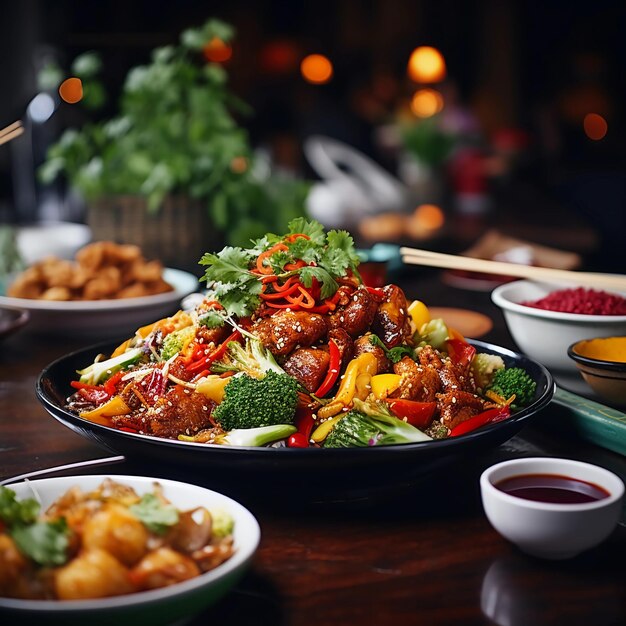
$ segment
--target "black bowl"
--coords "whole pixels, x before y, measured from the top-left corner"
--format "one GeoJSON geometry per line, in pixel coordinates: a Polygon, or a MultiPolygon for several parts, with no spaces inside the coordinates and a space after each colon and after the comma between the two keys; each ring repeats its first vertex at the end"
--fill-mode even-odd
{"type": "Polygon", "coordinates": [[[512,437],[551,401],[554,391],[554,381],[545,366],[507,349],[479,341],[471,341],[478,351],[500,355],[508,366],[523,367],[537,383],[536,395],[532,404],[520,410],[507,419],[455,438],[410,444],[351,449],[242,447],[231,447],[178,441],[131,433],[89,422],[64,408],[65,399],[74,391],[69,382],[76,378],[76,371],[91,363],[98,353],[110,354],[116,344],[100,344],[66,355],[47,366],[37,380],[36,395],[49,413],[65,426],[105,448],[125,455],[127,459],[150,464],[150,469],[171,467],[174,474],[184,470],[199,479],[210,476],[214,487],[233,486],[254,488],[271,483],[274,491],[296,485],[312,500],[368,498],[375,490],[389,492],[418,482],[440,468],[459,462],[461,458],[470,455],[474,458],[483,451],[496,447],[512,437]]]}

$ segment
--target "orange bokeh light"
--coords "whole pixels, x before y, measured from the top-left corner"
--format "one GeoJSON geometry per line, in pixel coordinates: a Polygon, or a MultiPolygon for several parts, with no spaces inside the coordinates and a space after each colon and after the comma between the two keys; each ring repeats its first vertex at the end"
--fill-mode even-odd
{"type": "Polygon", "coordinates": [[[248,168],[248,160],[244,156],[239,156],[232,159],[230,164],[230,168],[233,173],[240,174],[244,173],[248,168]]]}
{"type": "Polygon", "coordinates": [[[420,46],[414,50],[410,57],[407,70],[410,78],[417,82],[428,83],[442,82],[446,76],[446,66],[445,61],[441,53],[435,48],[428,46],[420,46]]]}
{"type": "Polygon", "coordinates": [[[412,97],[410,106],[412,111],[417,117],[424,118],[432,117],[434,115],[440,112],[444,106],[444,102],[442,94],[435,90],[428,88],[417,90],[417,92],[412,97]]]}
{"type": "Polygon", "coordinates": [[[203,53],[208,62],[222,63],[228,61],[232,56],[232,47],[219,38],[215,37],[205,45],[203,49],[203,53]]]}
{"type": "Polygon", "coordinates": [[[333,66],[331,62],[326,56],[319,54],[311,54],[303,59],[300,67],[303,78],[308,82],[315,84],[323,84],[328,82],[333,76],[333,66]]]}
{"type": "Polygon", "coordinates": [[[601,115],[594,113],[588,113],[584,118],[583,125],[584,131],[588,138],[595,141],[603,139],[607,133],[608,129],[608,125],[605,119],[601,115]]]}
{"type": "Polygon", "coordinates": [[[443,211],[439,206],[432,204],[424,204],[416,207],[414,214],[414,219],[418,221],[425,230],[437,230],[443,226],[445,219],[443,211]]]}
{"type": "Polygon", "coordinates": [[[82,82],[79,78],[71,77],[62,82],[59,88],[59,94],[62,100],[70,104],[78,103],[83,97],[83,89],[82,82]]]}

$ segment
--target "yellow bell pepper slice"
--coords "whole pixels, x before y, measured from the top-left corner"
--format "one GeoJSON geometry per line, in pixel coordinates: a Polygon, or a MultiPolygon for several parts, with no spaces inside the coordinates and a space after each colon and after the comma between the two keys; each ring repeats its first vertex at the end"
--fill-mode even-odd
{"type": "Polygon", "coordinates": [[[223,401],[226,386],[230,381],[230,377],[222,378],[218,376],[212,375],[203,380],[199,381],[196,386],[196,392],[200,393],[209,399],[219,404],[223,401]]]}
{"type": "Polygon", "coordinates": [[[100,406],[90,411],[80,412],[80,417],[99,424],[110,425],[110,420],[106,419],[114,416],[130,414],[131,410],[125,402],[120,396],[114,396],[100,406]]]}
{"type": "Polygon", "coordinates": [[[111,358],[116,357],[124,353],[130,346],[132,340],[128,339],[121,344],[115,349],[111,355],[111,358]]]}
{"type": "Polygon", "coordinates": [[[429,310],[423,302],[419,300],[415,300],[408,306],[408,311],[415,326],[416,330],[420,330],[423,325],[429,322],[431,318],[429,310]]]}
{"type": "Polygon", "coordinates": [[[401,379],[401,376],[397,374],[387,373],[373,376],[371,379],[371,390],[374,396],[378,400],[383,400],[399,387],[401,379]]]}
{"type": "Polygon", "coordinates": [[[324,441],[335,425],[344,415],[340,414],[326,420],[319,426],[314,430],[311,436],[311,440],[316,443],[320,443],[324,441]]]}
{"type": "Polygon", "coordinates": [[[377,362],[376,358],[372,353],[366,352],[351,360],[347,367],[335,398],[328,404],[322,407],[318,411],[318,416],[324,419],[335,415],[345,408],[350,406],[355,395],[361,398],[364,392],[366,397],[369,392],[369,384],[372,376],[376,374],[377,370],[377,362]]]}

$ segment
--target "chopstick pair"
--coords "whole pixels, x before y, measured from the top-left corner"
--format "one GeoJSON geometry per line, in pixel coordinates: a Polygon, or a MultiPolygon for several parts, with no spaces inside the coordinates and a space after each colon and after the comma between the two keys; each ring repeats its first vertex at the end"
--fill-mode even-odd
{"type": "Polygon", "coordinates": [[[626,291],[626,276],[619,274],[612,274],[574,271],[525,265],[506,262],[485,260],[471,257],[452,255],[405,247],[401,247],[400,251],[403,261],[408,264],[461,270],[516,277],[548,282],[552,281],[561,282],[569,282],[592,287],[626,291]]]}
{"type": "Polygon", "coordinates": [[[21,120],[18,120],[0,130],[0,145],[6,143],[19,136],[24,132],[24,128],[21,120]]]}

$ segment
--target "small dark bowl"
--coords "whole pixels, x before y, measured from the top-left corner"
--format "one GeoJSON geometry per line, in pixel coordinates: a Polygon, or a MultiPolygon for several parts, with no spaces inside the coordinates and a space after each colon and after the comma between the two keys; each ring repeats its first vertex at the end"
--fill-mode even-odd
{"type": "Polygon", "coordinates": [[[26,325],[30,318],[30,313],[26,310],[12,307],[2,306],[0,309],[0,339],[1,339],[13,333],[26,325]]]}
{"type": "Polygon", "coordinates": [[[198,478],[211,477],[214,485],[223,488],[222,481],[238,486],[246,485],[252,489],[270,485],[277,494],[294,486],[293,491],[303,495],[311,502],[362,500],[377,492],[390,493],[421,481],[426,476],[469,455],[473,457],[510,439],[542,409],[548,405],[554,392],[554,381],[544,366],[508,349],[473,340],[478,351],[501,355],[507,365],[523,367],[537,383],[536,395],[533,402],[507,419],[459,437],[418,443],[368,448],[335,449],[313,448],[302,449],[281,447],[241,448],[178,441],[131,433],[92,423],[65,409],[65,400],[73,391],[69,381],[75,379],[77,370],[92,362],[97,354],[112,352],[114,344],[94,346],[65,356],[47,366],[40,375],[36,388],[37,397],[52,416],[73,431],[108,449],[125,455],[127,459],[147,461],[154,467],[183,468],[198,478]]]}

